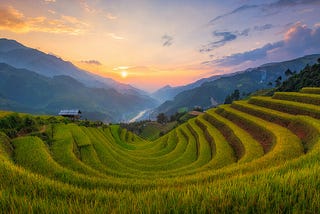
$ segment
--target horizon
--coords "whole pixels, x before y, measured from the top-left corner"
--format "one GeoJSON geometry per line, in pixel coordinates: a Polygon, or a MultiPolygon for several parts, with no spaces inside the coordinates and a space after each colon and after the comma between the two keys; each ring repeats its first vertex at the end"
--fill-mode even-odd
{"type": "Polygon", "coordinates": [[[216,2],[205,0],[201,1],[191,0],[183,2],[177,0],[155,1],[151,2],[146,0],[134,1],[96,1],[74,0],[66,2],[55,0],[22,1],[4,0],[0,6],[0,31],[1,37],[15,40],[24,45],[61,58],[74,64],[81,69],[151,92],[168,85],[172,87],[189,84],[203,78],[235,72],[272,62],[289,60],[311,54],[320,53],[320,15],[317,11],[320,7],[320,1],[310,0],[303,2],[295,0],[290,1],[280,0],[267,1],[247,0],[216,2]]]}

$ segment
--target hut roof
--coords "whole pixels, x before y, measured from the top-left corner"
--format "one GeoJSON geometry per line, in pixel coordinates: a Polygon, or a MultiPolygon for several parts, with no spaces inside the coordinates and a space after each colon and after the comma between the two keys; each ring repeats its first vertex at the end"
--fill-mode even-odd
{"type": "Polygon", "coordinates": [[[81,114],[81,111],[78,109],[72,109],[70,110],[61,110],[59,113],[59,115],[64,116],[68,115],[69,116],[76,116],[81,114]]]}

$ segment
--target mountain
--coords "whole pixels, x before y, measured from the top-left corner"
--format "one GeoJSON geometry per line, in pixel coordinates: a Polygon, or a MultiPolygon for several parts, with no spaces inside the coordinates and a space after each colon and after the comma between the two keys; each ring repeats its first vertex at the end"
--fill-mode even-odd
{"type": "Polygon", "coordinates": [[[159,89],[150,95],[152,96],[152,97],[160,102],[164,102],[168,100],[172,100],[176,95],[184,91],[188,90],[201,86],[203,83],[213,81],[221,77],[220,75],[216,75],[218,76],[214,76],[207,78],[203,78],[194,82],[190,84],[184,85],[185,86],[172,87],[169,85],[167,85],[159,89]]]}
{"type": "Polygon", "coordinates": [[[143,109],[150,108],[155,106],[155,101],[149,97],[145,96],[139,96],[132,94],[120,94],[116,89],[94,88],[89,87],[70,76],[62,75],[51,77],[47,77],[26,69],[18,69],[4,63],[0,63],[0,109],[41,114],[49,114],[56,115],[62,109],[81,109],[83,112],[83,118],[86,118],[95,120],[99,119],[107,122],[111,122],[125,120],[131,117],[143,109]]]}
{"type": "Polygon", "coordinates": [[[173,100],[167,101],[154,110],[152,115],[154,116],[161,112],[170,115],[175,113],[181,108],[185,108],[191,109],[195,106],[201,106],[205,108],[210,106],[214,103],[220,104],[224,102],[225,97],[236,89],[238,89],[243,95],[260,89],[274,87],[269,83],[275,84],[275,81],[280,75],[282,80],[288,79],[284,72],[288,69],[298,72],[304,68],[307,64],[311,65],[316,63],[318,58],[320,58],[320,54],[314,54],[288,61],[264,64],[256,68],[252,68],[225,76],[220,77],[212,81],[208,81],[199,86],[189,90],[183,91],[176,95],[173,100]]]}
{"type": "Polygon", "coordinates": [[[285,81],[282,83],[280,87],[278,87],[276,91],[285,92],[297,92],[306,87],[320,87],[320,61],[319,64],[315,64],[311,66],[306,66],[300,73],[293,75],[285,81]]]}
{"type": "Polygon", "coordinates": [[[104,89],[112,88],[123,94],[133,94],[140,95],[138,94],[146,95],[146,92],[135,88],[130,85],[126,84],[119,83],[110,78],[106,78],[99,76],[78,68],[70,62],[64,60],[53,55],[44,53],[36,49],[29,48],[21,44],[16,41],[2,38],[0,41],[0,62],[5,63],[11,65],[16,68],[22,68],[33,71],[41,75],[48,77],[52,77],[60,75],[64,75],[72,77],[82,83],[89,87],[98,88],[106,88],[104,89]]]}

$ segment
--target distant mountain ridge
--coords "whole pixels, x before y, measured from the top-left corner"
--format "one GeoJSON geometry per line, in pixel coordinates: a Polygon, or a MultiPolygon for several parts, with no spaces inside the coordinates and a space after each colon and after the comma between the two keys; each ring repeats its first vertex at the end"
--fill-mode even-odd
{"type": "Polygon", "coordinates": [[[36,49],[29,48],[21,44],[14,40],[10,40],[2,38],[0,41],[0,62],[9,64],[16,68],[22,68],[30,70],[35,72],[44,76],[51,77],[61,75],[65,75],[70,76],[85,84],[87,86],[97,88],[112,88],[116,89],[119,93],[136,94],[141,94],[146,95],[147,93],[139,89],[135,88],[130,85],[117,82],[112,79],[99,76],[78,68],[70,62],[64,60],[53,55],[44,53],[36,49]]]}
{"type": "Polygon", "coordinates": [[[50,78],[25,69],[18,69],[4,63],[0,63],[0,89],[1,93],[0,100],[0,109],[5,110],[9,110],[39,114],[49,114],[56,115],[62,109],[69,109],[80,108],[84,113],[83,118],[95,120],[101,120],[107,122],[114,122],[126,120],[136,114],[141,110],[155,106],[154,100],[148,97],[144,97],[130,94],[122,94],[114,89],[94,88],[87,87],[84,84],[69,76],[61,75],[50,78]]]}
{"type": "Polygon", "coordinates": [[[143,110],[156,107],[158,103],[155,99],[151,98],[147,93],[130,85],[117,82],[110,78],[105,78],[78,68],[71,63],[55,56],[25,46],[14,40],[0,39],[0,71],[1,75],[0,84],[0,108],[7,110],[14,110],[22,112],[55,114],[62,108],[79,108],[85,112],[84,116],[90,119],[112,122],[127,121],[143,110]]]}
{"type": "Polygon", "coordinates": [[[151,96],[161,102],[168,101],[166,100],[171,100],[178,94],[184,91],[192,89],[200,86],[204,83],[206,82],[213,81],[221,77],[223,75],[216,75],[218,76],[214,76],[207,78],[203,78],[196,81],[192,83],[182,86],[172,87],[169,85],[167,85],[159,89],[151,94],[151,96]]]}
{"type": "Polygon", "coordinates": [[[311,65],[316,63],[318,58],[320,58],[320,54],[314,54],[287,61],[271,63],[265,64],[255,68],[251,68],[225,76],[221,76],[211,81],[204,81],[200,86],[187,90],[182,91],[175,96],[173,100],[166,101],[153,111],[152,115],[154,116],[161,112],[170,115],[175,113],[181,108],[186,108],[191,109],[195,106],[209,107],[213,101],[220,104],[224,102],[225,97],[236,89],[240,90],[240,93],[248,93],[265,88],[270,88],[270,82],[274,84],[275,80],[281,75],[282,80],[286,80],[285,72],[288,68],[292,71],[300,72],[307,64],[311,65]]]}

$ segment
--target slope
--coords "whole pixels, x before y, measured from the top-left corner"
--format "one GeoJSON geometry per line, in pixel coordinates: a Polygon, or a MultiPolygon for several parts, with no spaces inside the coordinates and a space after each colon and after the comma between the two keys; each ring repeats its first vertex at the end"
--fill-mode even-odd
{"type": "Polygon", "coordinates": [[[54,124],[46,117],[38,117],[40,134],[32,133],[11,139],[2,132],[4,124],[14,124],[8,112],[0,113],[0,206],[2,210],[19,213],[31,212],[44,213],[170,213],[302,213],[317,213],[320,207],[319,189],[320,155],[320,119],[304,113],[307,108],[319,112],[319,106],[309,103],[317,103],[320,98],[318,92],[319,88],[307,88],[298,93],[282,93],[268,98],[255,96],[247,101],[240,101],[210,109],[204,114],[183,124],[155,141],[149,142],[138,137],[116,125],[97,127],[89,127],[61,123],[57,117],[54,124]],[[294,112],[287,108],[279,106],[283,102],[290,102],[294,112]],[[307,100],[300,99],[301,95],[307,95],[307,100]]]}
{"type": "Polygon", "coordinates": [[[143,109],[152,107],[156,104],[151,98],[132,94],[122,94],[114,89],[90,88],[68,76],[55,76],[51,78],[43,76],[31,71],[23,69],[17,69],[6,64],[0,62],[0,89],[2,96],[0,104],[1,109],[20,111],[40,114],[46,113],[56,115],[62,108],[74,108],[81,109],[84,113],[83,117],[95,120],[101,120],[110,122],[123,120],[130,117],[143,109]]]}
{"type": "Polygon", "coordinates": [[[6,63],[14,67],[18,68],[22,68],[33,71],[41,75],[48,77],[63,75],[69,76],[75,79],[89,87],[98,88],[103,88],[107,89],[112,88],[116,90],[120,93],[139,95],[146,95],[146,92],[135,88],[130,85],[120,83],[110,78],[105,78],[88,72],[84,70],[78,68],[70,62],[66,61],[51,54],[47,54],[35,49],[30,48],[23,45],[14,40],[10,40],[2,38],[0,41],[0,62],[6,63]]]}
{"type": "Polygon", "coordinates": [[[315,64],[320,56],[319,54],[305,56],[293,60],[282,62],[265,64],[258,67],[249,69],[219,78],[213,81],[205,82],[200,86],[193,89],[184,91],[176,95],[172,101],[167,101],[154,110],[154,114],[156,115],[161,112],[170,115],[175,113],[179,108],[186,107],[191,109],[195,106],[210,107],[212,98],[219,104],[223,103],[226,96],[232,93],[235,89],[239,90],[241,94],[246,94],[261,89],[268,88],[272,88],[276,79],[281,76],[284,81],[287,77],[284,72],[288,69],[299,72],[302,69],[307,65],[311,65],[315,64]],[[271,81],[272,85],[269,85],[271,81]]]}

